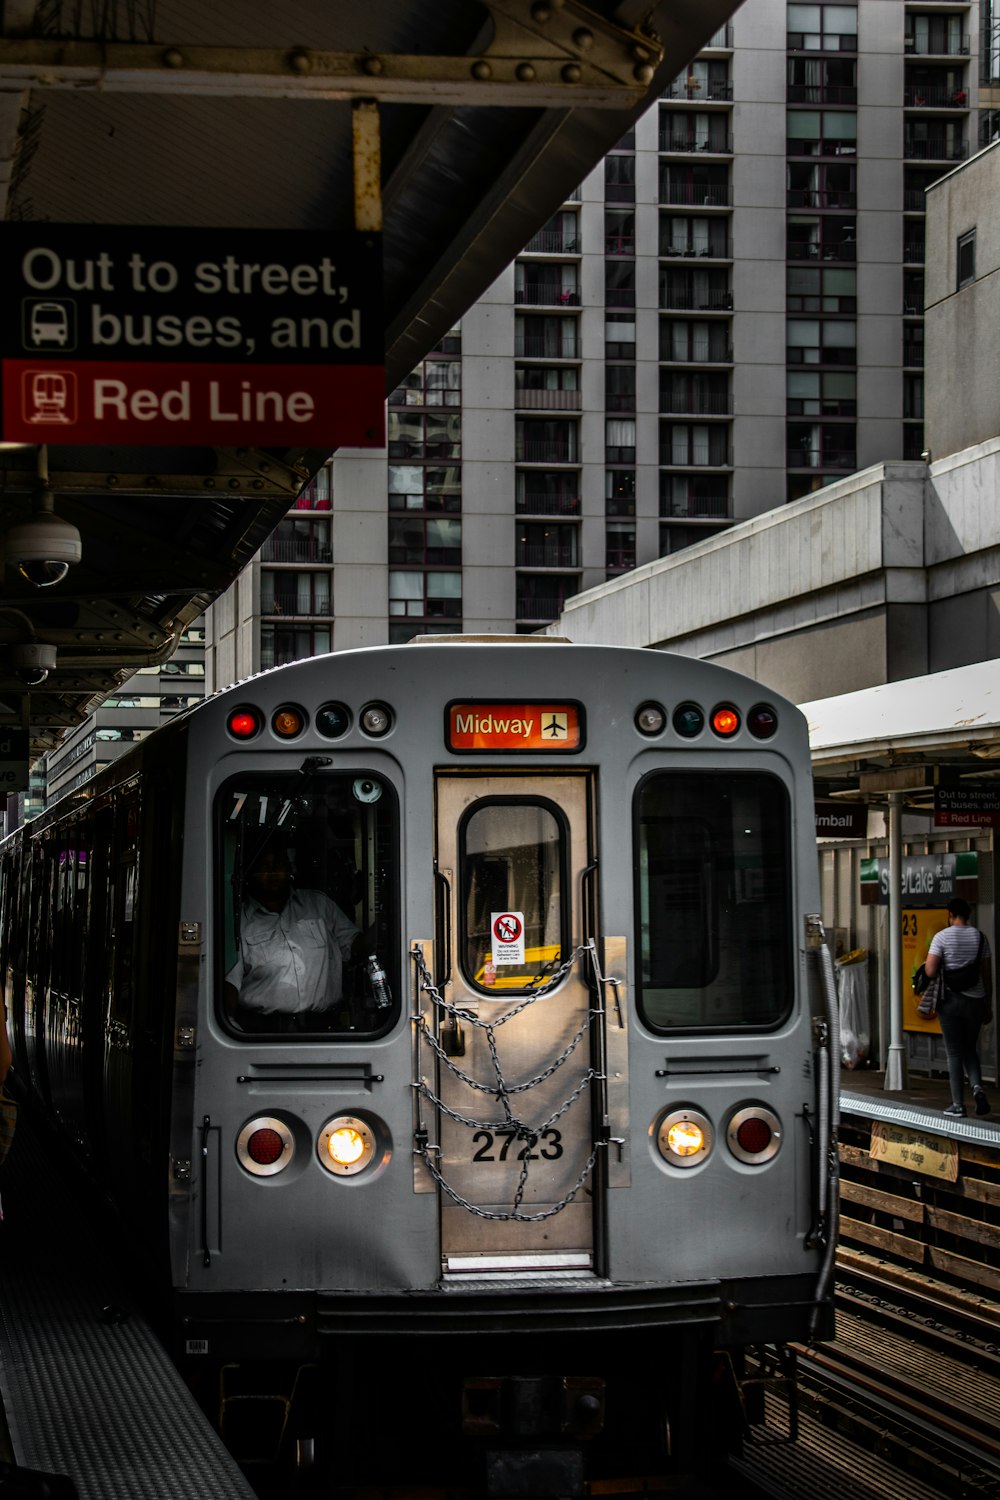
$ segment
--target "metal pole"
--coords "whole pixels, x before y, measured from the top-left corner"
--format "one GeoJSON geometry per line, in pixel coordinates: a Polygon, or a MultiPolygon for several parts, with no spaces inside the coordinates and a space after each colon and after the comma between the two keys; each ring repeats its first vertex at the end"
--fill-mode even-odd
{"type": "Polygon", "coordinates": [[[890,1032],[884,1086],[885,1091],[901,1091],[905,1086],[906,1076],[902,1010],[903,994],[902,929],[902,793],[890,791],[888,812],[889,885],[888,933],[889,953],[889,1014],[890,1032]]]}

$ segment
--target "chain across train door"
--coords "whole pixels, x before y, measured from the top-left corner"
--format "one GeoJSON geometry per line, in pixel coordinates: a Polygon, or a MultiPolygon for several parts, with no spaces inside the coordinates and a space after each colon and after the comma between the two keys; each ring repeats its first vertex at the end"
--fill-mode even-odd
{"type": "Polygon", "coordinates": [[[592,864],[590,779],[586,774],[521,776],[439,774],[436,783],[438,930],[435,957],[437,989],[444,1003],[436,1018],[440,1044],[436,1064],[438,1164],[444,1270],[587,1268],[593,1265],[595,1192],[592,1089],[594,1076],[590,966],[585,952],[588,869],[592,864]]]}

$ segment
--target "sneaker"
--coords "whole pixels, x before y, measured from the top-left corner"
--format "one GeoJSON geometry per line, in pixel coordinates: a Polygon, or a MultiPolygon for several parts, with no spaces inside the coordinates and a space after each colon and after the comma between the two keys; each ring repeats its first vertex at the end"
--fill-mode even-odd
{"type": "Polygon", "coordinates": [[[953,1103],[943,1109],[943,1115],[954,1117],[965,1117],[967,1112],[963,1104],[953,1103]]]}
{"type": "Polygon", "coordinates": [[[977,1089],[974,1094],[976,1114],[980,1116],[986,1115],[990,1113],[990,1103],[983,1089],[977,1089]]]}

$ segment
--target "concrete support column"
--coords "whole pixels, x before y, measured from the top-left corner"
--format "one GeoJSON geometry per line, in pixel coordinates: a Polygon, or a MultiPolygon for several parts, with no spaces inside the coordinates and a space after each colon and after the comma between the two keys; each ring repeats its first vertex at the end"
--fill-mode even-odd
{"type": "Polygon", "coordinates": [[[888,937],[889,959],[889,1045],[887,1054],[884,1087],[886,1091],[900,1091],[905,1087],[906,1065],[902,1010],[902,834],[902,793],[890,791],[888,813],[889,880],[888,937]]]}

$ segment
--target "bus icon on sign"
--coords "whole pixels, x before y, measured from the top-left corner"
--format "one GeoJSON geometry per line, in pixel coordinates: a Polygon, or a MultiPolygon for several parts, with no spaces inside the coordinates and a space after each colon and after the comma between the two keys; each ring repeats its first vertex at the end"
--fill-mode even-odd
{"type": "Polygon", "coordinates": [[[70,301],[39,300],[25,302],[24,346],[30,349],[75,348],[75,304],[70,301]]]}
{"type": "Polygon", "coordinates": [[[47,369],[37,369],[23,371],[22,384],[23,414],[25,422],[31,424],[47,424],[72,425],[77,421],[77,388],[76,377],[73,372],[47,369]]]}

